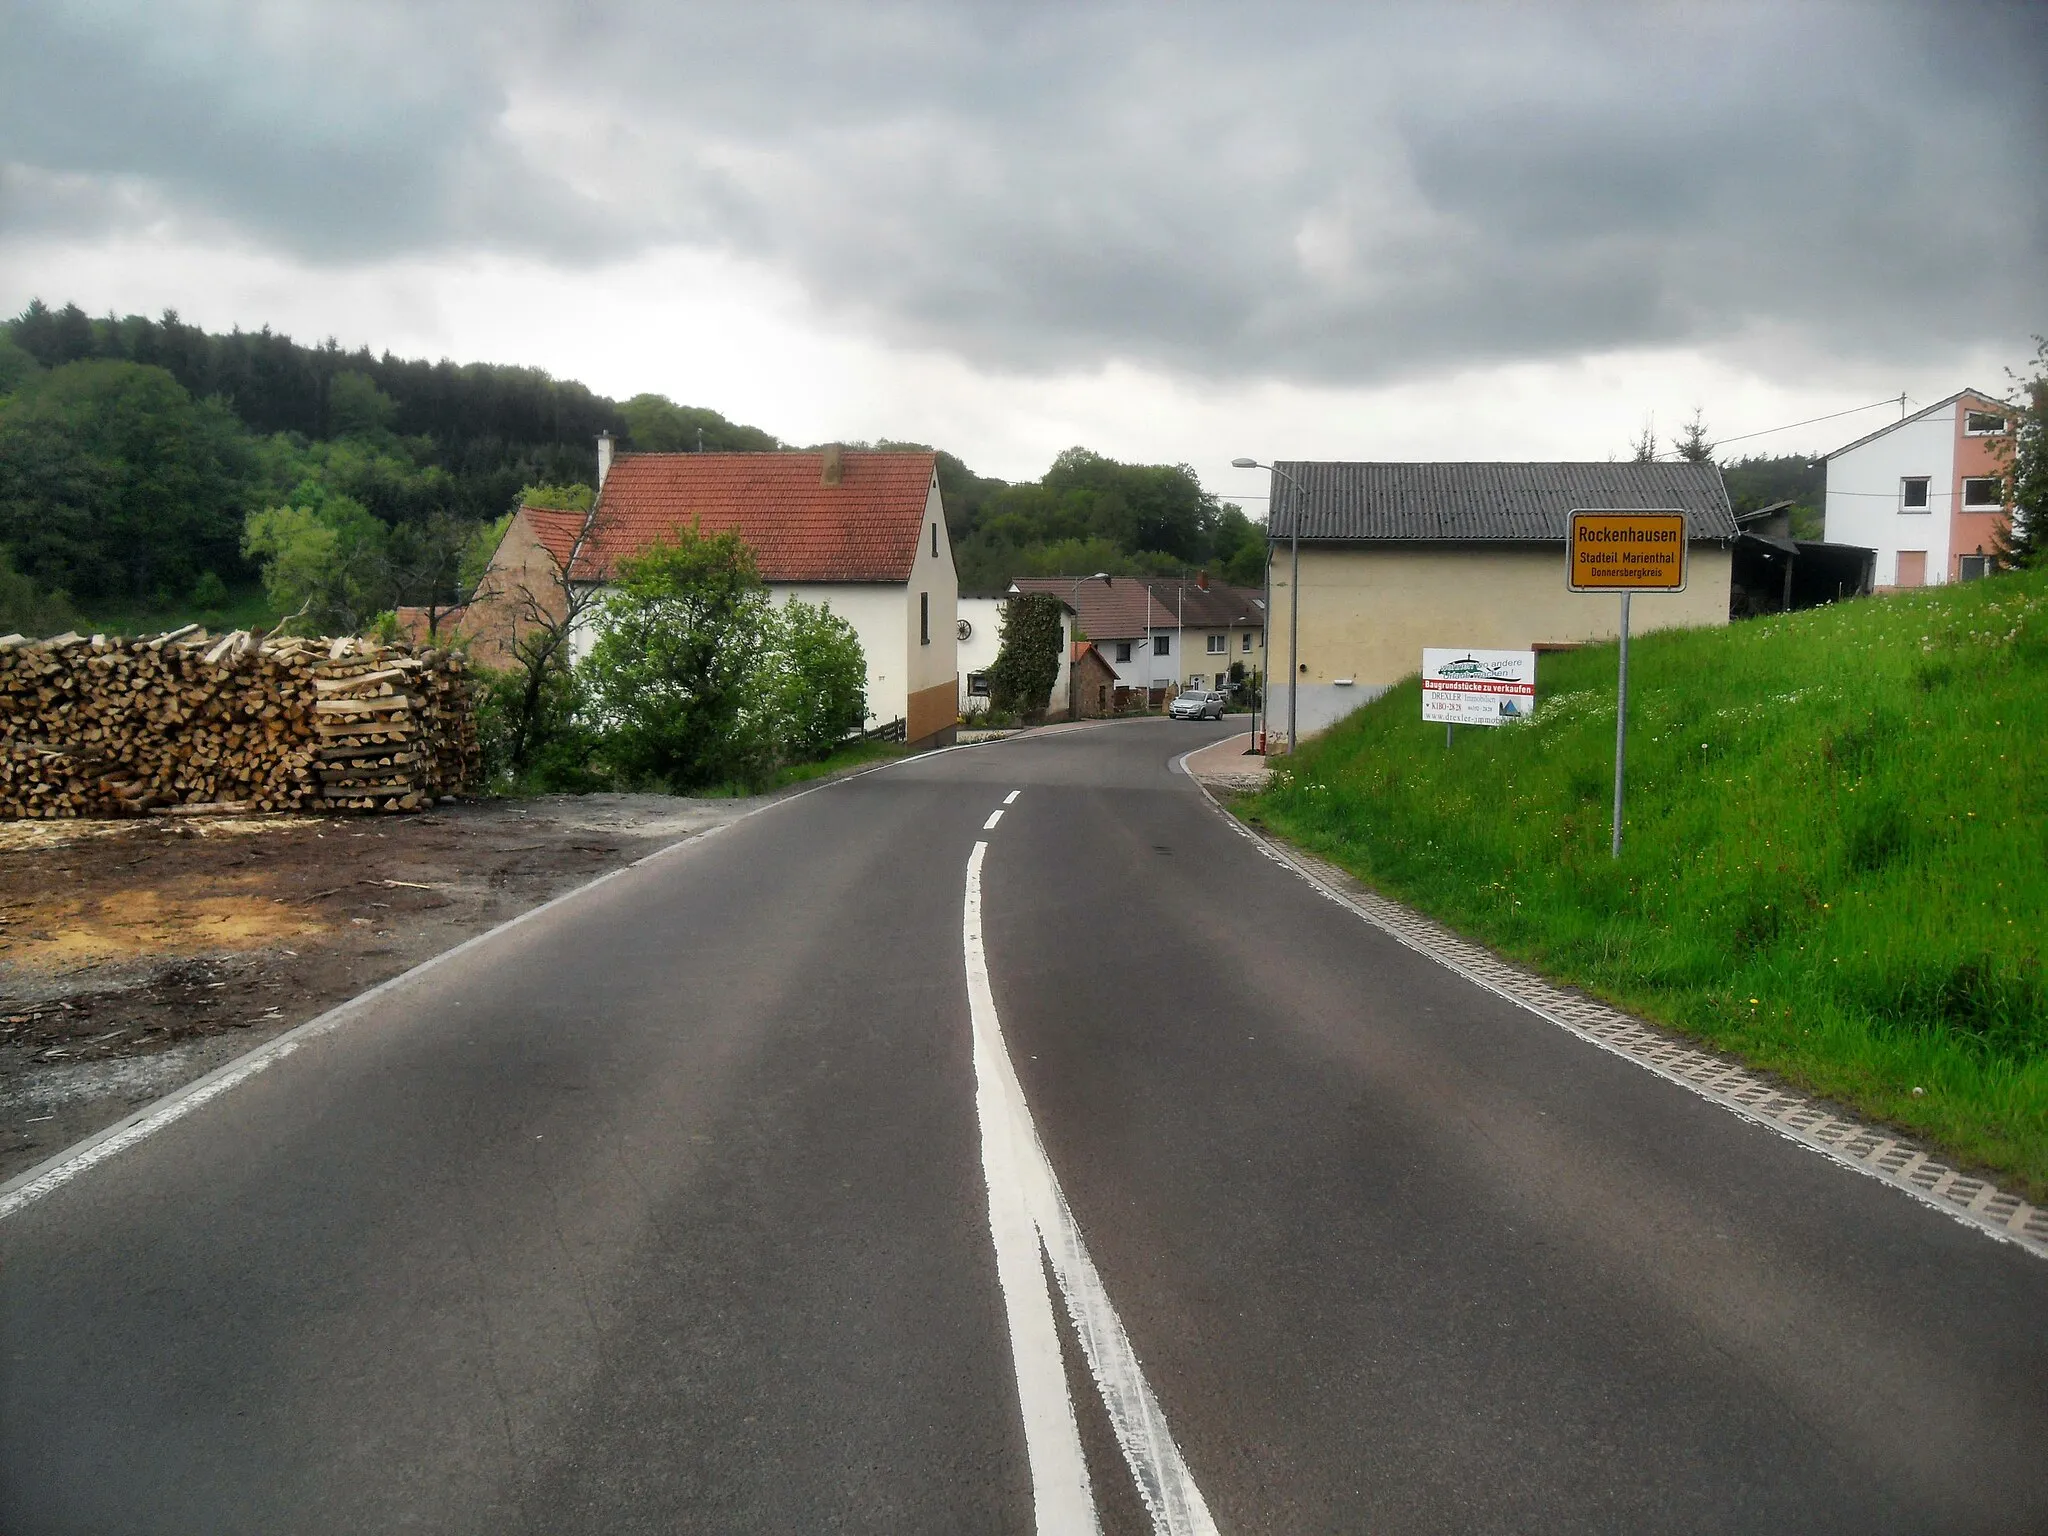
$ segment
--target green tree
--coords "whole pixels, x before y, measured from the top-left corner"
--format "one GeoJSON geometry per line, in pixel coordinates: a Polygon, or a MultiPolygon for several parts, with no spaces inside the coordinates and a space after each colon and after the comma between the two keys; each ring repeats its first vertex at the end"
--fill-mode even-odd
{"type": "Polygon", "coordinates": [[[10,546],[20,567],[46,589],[62,588],[87,601],[185,591],[202,570],[239,571],[238,543],[253,463],[244,432],[228,410],[215,401],[195,401],[163,369],[123,362],[69,362],[30,380],[0,404],[0,542],[10,546]]]}
{"type": "Polygon", "coordinates": [[[1266,554],[1266,529],[1263,523],[1253,522],[1237,506],[1227,504],[1221,509],[1214,538],[1214,549],[1220,577],[1226,583],[1242,587],[1260,587],[1264,581],[1266,554]]]}
{"type": "Polygon", "coordinates": [[[81,621],[64,593],[45,591],[29,576],[15,569],[5,548],[0,548],[0,634],[21,633],[37,639],[75,629],[81,621]]]}
{"type": "Polygon", "coordinates": [[[524,486],[520,492],[515,507],[530,507],[558,510],[590,511],[594,500],[594,491],[590,485],[578,483],[560,485],[540,484],[524,486]]]}
{"type": "Polygon", "coordinates": [[[771,452],[784,445],[770,433],[732,422],[713,409],[680,406],[660,394],[640,394],[618,407],[625,421],[630,445],[634,451],[649,452],[737,451],[744,452],[771,452]]]}
{"type": "Polygon", "coordinates": [[[763,646],[761,688],[772,709],[778,754],[786,760],[821,759],[850,733],[860,728],[867,718],[866,659],[854,628],[827,607],[794,600],[768,610],[763,646]]]}
{"type": "Polygon", "coordinates": [[[1640,435],[1631,441],[1631,461],[1638,463],[1655,463],[1658,457],[1658,452],[1654,416],[1647,414],[1640,435]]]}
{"type": "Polygon", "coordinates": [[[1058,676],[1062,638],[1062,603],[1048,593],[1026,593],[1011,597],[1003,609],[997,656],[988,673],[991,708],[1033,721],[1043,718],[1051,702],[1051,693],[1058,676]]]}
{"type": "Polygon", "coordinates": [[[33,356],[18,346],[6,331],[0,329],[0,398],[13,393],[42,371],[33,356]]]}
{"type": "Polygon", "coordinates": [[[327,417],[328,433],[331,437],[376,436],[391,433],[398,418],[398,402],[386,394],[365,374],[352,370],[337,374],[330,380],[327,417]]]}
{"type": "Polygon", "coordinates": [[[2005,446],[2009,494],[2013,509],[2008,526],[2001,531],[1996,551],[2000,564],[2015,567],[2032,567],[2048,564],[2048,338],[2036,336],[2037,353],[2033,363],[2034,377],[2019,381],[2023,403],[2018,414],[2015,433],[2005,446]]]}
{"type": "Polygon", "coordinates": [[[231,596],[226,585],[216,572],[209,570],[201,573],[191,589],[189,600],[192,610],[201,614],[215,614],[224,609],[231,596]]]}
{"type": "Polygon", "coordinates": [[[675,790],[725,782],[758,780],[773,764],[777,752],[775,708],[757,689],[770,619],[766,593],[749,547],[732,531],[706,536],[691,528],[620,563],[614,587],[598,610],[598,639],[579,671],[605,758],[627,781],[663,784],[675,790]]]}
{"type": "Polygon", "coordinates": [[[1702,409],[1696,408],[1692,420],[1681,429],[1680,435],[1672,440],[1673,450],[1682,461],[1692,463],[1710,463],[1716,444],[1707,438],[1702,409]]]}
{"type": "Polygon", "coordinates": [[[358,504],[345,497],[331,497],[321,506],[276,506],[251,513],[244,532],[243,554],[261,565],[265,591],[273,606],[289,615],[277,627],[309,634],[354,634],[374,615],[394,606],[387,528],[358,504]]]}

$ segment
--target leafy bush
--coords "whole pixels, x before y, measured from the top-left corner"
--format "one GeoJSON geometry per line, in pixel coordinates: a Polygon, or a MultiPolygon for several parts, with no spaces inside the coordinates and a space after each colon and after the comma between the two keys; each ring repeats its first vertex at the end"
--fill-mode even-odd
{"type": "Polygon", "coordinates": [[[662,783],[676,790],[729,780],[756,781],[774,765],[774,713],[757,694],[769,621],[768,600],[750,549],[733,531],[706,536],[692,529],[621,563],[616,586],[601,608],[597,643],[581,668],[604,760],[628,781],[662,783]]]}
{"type": "Polygon", "coordinates": [[[748,546],[732,531],[708,536],[689,530],[621,564],[616,588],[602,605],[597,643],[577,673],[599,761],[619,780],[683,790],[723,784],[764,784],[781,764],[822,757],[866,719],[865,658],[851,625],[823,607],[794,600],[781,608],[771,604],[748,546]]]}
{"type": "Polygon", "coordinates": [[[525,708],[526,676],[520,672],[496,672],[479,668],[476,718],[485,784],[522,793],[570,792],[583,793],[605,788],[606,777],[592,766],[599,743],[587,722],[583,689],[576,674],[564,666],[546,670],[527,730],[525,764],[515,762],[519,741],[518,723],[525,708]]]}
{"type": "Polygon", "coordinates": [[[861,727],[867,718],[865,657],[852,625],[823,606],[792,600],[768,613],[762,652],[763,688],[774,715],[774,734],[784,760],[818,759],[830,753],[845,736],[861,727]]]}

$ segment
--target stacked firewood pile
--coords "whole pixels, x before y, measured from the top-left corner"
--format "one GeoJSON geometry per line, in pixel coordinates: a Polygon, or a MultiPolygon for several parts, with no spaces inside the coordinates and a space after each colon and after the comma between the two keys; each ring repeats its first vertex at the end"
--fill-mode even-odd
{"type": "Polygon", "coordinates": [[[63,635],[44,641],[0,636],[0,817],[54,818],[163,812],[418,809],[474,780],[479,758],[469,679],[462,657],[448,652],[355,640],[260,639],[241,631],[216,637],[190,626],[151,638],[63,635]]]}

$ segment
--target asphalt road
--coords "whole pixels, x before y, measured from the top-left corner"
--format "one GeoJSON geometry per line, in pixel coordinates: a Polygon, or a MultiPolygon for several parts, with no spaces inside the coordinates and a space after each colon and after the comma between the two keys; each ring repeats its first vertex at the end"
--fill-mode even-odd
{"type": "Polygon", "coordinates": [[[401,983],[346,1023],[0,1221],[0,1529],[9,1532],[1028,1532],[1064,1434],[1106,1531],[1150,1529],[1119,1434],[1167,1447],[1223,1532],[2048,1531],[2048,1267],[1581,1042],[1394,944],[1262,856],[1170,764],[1218,730],[1145,721],[938,754],[824,788],[650,861],[401,983]],[[1073,1322],[1078,1245],[998,1271],[1006,1166],[1047,1231],[1039,1144],[1114,1320],[1084,1338],[1073,1322]],[[991,1112],[1019,1108],[975,1050],[968,864],[977,841],[987,986],[1037,1141],[991,1112]],[[1125,1338],[1159,1421],[1132,1431],[1099,1341],[1125,1338]],[[1057,1341],[1049,1378],[1019,1329],[1050,1296],[1057,1341]],[[1072,1412],[1032,1418],[1048,1384],[1072,1412]]]}

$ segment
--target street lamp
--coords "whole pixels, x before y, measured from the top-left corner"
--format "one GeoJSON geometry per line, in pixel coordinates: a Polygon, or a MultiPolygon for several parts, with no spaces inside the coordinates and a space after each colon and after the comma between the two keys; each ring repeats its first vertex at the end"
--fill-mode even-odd
{"type": "MultiPolygon", "coordinates": [[[[1291,755],[1297,743],[1298,628],[1299,606],[1299,523],[1307,499],[1305,491],[1295,478],[1275,465],[1265,464],[1248,457],[1240,457],[1232,460],[1232,467],[1242,469],[1265,468],[1288,482],[1296,490],[1298,501],[1290,521],[1291,551],[1291,591],[1288,687],[1288,751],[1291,755]]],[[[1267,609],[1268,635],[1267,656],[1271,658],[1270,618],[1271,555],[1267,564],[1267,609]]],[[[1269,500],[1268,541],[1270,551],[1272,536],[1272,505],[1269,500]]]]}

